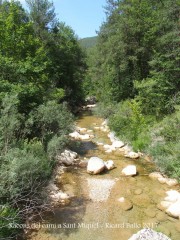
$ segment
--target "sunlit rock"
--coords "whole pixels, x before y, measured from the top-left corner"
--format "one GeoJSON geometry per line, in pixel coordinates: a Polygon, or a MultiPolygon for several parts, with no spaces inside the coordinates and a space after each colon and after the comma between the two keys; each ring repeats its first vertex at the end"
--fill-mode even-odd
{"type": "Polygon", "coordinates": [[[170,190],[166,192],[167,195],[164,200],[167,201],[174,203],[175,202],[179,200],[180,200],[180,193],[175,190],[170,190]]]}
{"type": "Polygon", "coordinates": [[[101,159],[97,157],[91,157],[88,162],[87,168],[87,172],[91,174],[98,174],[102,172],[104,170],[105,166],[104,161],[101,159]]]}
{"type": "Polygon", "coordinates": [[[153,179],[163,178],[162,174],[158,172],[153,172],[149,174],[149,177],[153,179]]]}
{"type": "Polygon", "coordinates": [[[122,174],[126,176],[133,176],[137,174],[136,166],[134,165],[129,165],[122,170],[122,174]]]}
{"type": "Polygon", "coordinates": [[[164,234],[163,234],[159,232],[157,232],[149,228],[146,228],[141,230],[135,234],[130,238],[127,240],[141,240],[139,239],[148,240],[172,240],[164,234]]]}
{"type": "Polygon", "coordinates": [[[125,144],[121,141],[116,141],[118,140],[114,141],[112,144],[112,147],[116,148],[120,148],[124,146],[125,144]]]}
{"type": "Polygon", "coordinates": [[[166,210],[166,213],[171,216],[176,218],[180,218],[180,200],[177,201],[169,206],[166,210]]]}
{"type": "Polygon", "coordinates": [[[68,135],[72,138],[78,139],[80,135],[77,131],[75,131],[71,133],[68,135]]]}
{"type": "Polygon", "coordinates": [[[73,165],[76,161],[76,159],[78,155],[77,153],[70,150],[65,150],[64,152],[57,156],[56,157],[59,163],[59,164],[63,164],[69,166],[69,165],[73,165]]]}
{"type": "Polygon", "coordinates": [[[158,181],[163,184],[166,183],[166,178],[162,177],[160,177],[159,176],[158,181]]]}
{"type": "Polygon", "coordinates": [[[178,181],[175,179],[168,179],[170,178],[166,179],[166,184],[172,187],[173,186],[174,186],[178,185],[178,181]]]}
{"type": "Polygon", "coordinates": [[[171,202],[167,201],[162,201],[160,202],[161,210],[166,210],[171,204],[171,202]]]}
{"type": "Polygon", "coordinates": [[[115,167],[113,160],[109,160],[105,162],[104,161],[105,167],[108,171],[109,170],[116,168],[115,167]]]}

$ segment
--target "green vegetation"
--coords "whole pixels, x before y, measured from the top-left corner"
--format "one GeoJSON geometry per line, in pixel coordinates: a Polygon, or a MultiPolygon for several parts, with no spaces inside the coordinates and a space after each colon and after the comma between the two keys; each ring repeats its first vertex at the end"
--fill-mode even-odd
{"type": "Polygon", "coordinates": [[[97,43],[97,37],[96,36],[94,37],[90,37],[84,38],[79,40],[79,42],[82,48],[88,49],[94,47],[97,43]]]}
{"type": "Polygon", "coordinates": [[[180,179],[179,132],[180,79],[180,48],[179,44],[180,40],[179,27],[180,5],[178,0],[173,1],[167,0],[162,1],[142,0],[107,0],[106,11],[107,16],[105,21],[102,25],[98,35],[97,45],[88,53],[86,83],[84,84],[87,95],[95,95],[100,103],[97,112],[104,117],[109,118],[110,128],[122,139],[132,145],[136,151],[143,151],[152,155],[159,168],[165,173],[180,179]]]}
{"type": "Polygon", "coordinates": [[[0,103],[0,190],[1,194],[0,199],[0,239],[15,239],[18,233],[17,229],[10,228],[8,224],[19,223],[23,223],[30,218],[36,216],[43,211],[48,209],[45,196],[42,196],[42,189],[51,175],[53,168],[56,163],[56,156],[63,150],[66,145],[68,140],[66,136],[72,130],[73,124],[73,116],[70,111],[80,104],[83,99],[84,95],[82,87],[82,81],[85,71],[85,58],[72,29],[56,19],[53,4],[46,0],[27,0],[29,8],[29,13],[26,12],[18,1],[12,1],[10,2],[5,0],[0,2],[0,103]]]}

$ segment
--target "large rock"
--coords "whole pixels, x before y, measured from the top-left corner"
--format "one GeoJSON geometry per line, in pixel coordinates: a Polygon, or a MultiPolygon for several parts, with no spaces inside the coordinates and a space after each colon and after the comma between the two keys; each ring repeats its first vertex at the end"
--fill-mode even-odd
{"type": "Polygon", "coordinates": [[[149,228],[146,228],[141,230],[135,234],[130,238],[128,239],[131,240],[142,240],[140,239],[145,240],[172,240],[164,234],[163,234],[159,232],[157,232],[149,228]]]}
{"type": "Polygon", "coordinates": [[[76,159],[78,155],[77,153],[70,150],[66,150],[58,156],[57,157],[58,162],[61,164],[67,165],[68,166],[73,165],[76,161],[76,159]]]}
{"type": "Polygon", "coordinates": [[[122,174],[126,176],[133,176],[137,174],[136,166],[134,165],[129,165],[122,170],[122,174]]]}
{"type": "Polygon", "coordinates": [[[176,218],[180,218],[180,200],[176,201],[175,203],[173,203],[166,209],[166,213],[171,216],[176,218]]]}
{"type": "Polygon", "coordinates": [[[160,208],[161,210],[166,212],[169,216],[176,218],[180,218],[180,193],[178,191],[174,190],[170,190],[166,192],[167,196],[163,199],[165,200],[163,202],[162,200],[159,206],[159,210],[160,208]]]}
{"type": "Polygon", "coordinates": [[[109,170],[116,168],[115,167],[113,160],[109,160],[105,162],[104,161],[105,167],[108,171],[109,170]]]}
{"type": "Polygon", "coordinates": [[[165,201],[168,201],[173,203],[179,200],[180,202],[180,193],[175,190],[170,190],[166,192],[167,196],[165,197],[165,201]]]}
{"type": "Polygon", "coordinates": [[[102,172],[104,170],[105,166],[104,161],[101,159],[97,157],[91,157],[88,162],[87,168],[87,172],[91,174],[98,174],[102,172]]]}

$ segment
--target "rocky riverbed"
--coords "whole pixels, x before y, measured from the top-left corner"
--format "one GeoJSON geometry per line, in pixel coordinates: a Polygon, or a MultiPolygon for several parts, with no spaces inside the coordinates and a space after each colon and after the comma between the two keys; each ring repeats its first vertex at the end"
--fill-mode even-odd
{"type": "Polygon", "coordinates": [[[94,239],[101,240],[123,240],[134,239],[147,239],[151,240],[156,239],[166,239],[179,240],[180,232],[180,222],[178,213],[179,199],[179,186],[176,180],[170,179],[156,172],[156,168],[149,158],[141,153],[135,153],[131,147],[117,139],[114,134],[110,132],[106,121],[90,114],[92,113],[86,111],[77,122],[76,134],[70,135],[76,143],[70,152],[68,148],[59,158],[59,165],[48,187],[48,193],[54,207],[54,214],[47,215],[41,223],[41,228],[33,232],[29,239],[34,240],[90,240],[94,239]],[[102,171],[95,174],[87,171],[88,162],[91,157],[96,157],[102,159],[102,165],[111,160],[116,168],[108,169],[103,166],[102,171]],[[176,204],[175,216],[172,213],[175,209],[171,207],[171,214],[166,209],[174,204],[176,204]],[[162,208],[162,202],[169,202],[169,206],[162,208]],[[140,230],[149,228],[155,231],[145,230],[137,234],[140,230]],[[151,236],[156,236],[153,238],[142,238],[146,232],[146,237],[151,236]],[[160,232],[164,234],[157,234],[154,232],[160,232]]]}

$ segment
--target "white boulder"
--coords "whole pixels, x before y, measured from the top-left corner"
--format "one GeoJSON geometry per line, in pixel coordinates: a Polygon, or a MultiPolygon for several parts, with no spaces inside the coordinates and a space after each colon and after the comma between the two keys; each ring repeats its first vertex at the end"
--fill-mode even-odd
{"type": "Polygon", "coordinates": [[[70,150],[65,150],[64,152],[57,156],[57,159],[60,164],[63,164],[69,166],[75,163],[76,161],[76,159],[78,155],[77,153],[70,150]]]}
{"type": "Polygon", "coordinates": [[[157,232],[149,228],[146,228],[141,230],[135,234],[130,238],[127,240],[141,240],[139,239],[146,240],[172,240],[164,234],[163,234],[159,232],[157,232]]]}
{"type": "Polygon", "coordinates": [[[97,157],[91,157],[88,162],[87,168],[87,172],[91,174],[98,174],[102,172],[104,170],[105,166],[104,161],[101,159],[97,157]]]}
{"type": "Polygon", "coordinates": [[[105,162],[104,161],[105,167],[108,171],[109,170],[116,168],[115,167],[113,160],[109,160],[105,162]]]}
{"type": "Polygon", "coordinates": [[[174,190],[170,190],[166,192],[167,195],[164,200],[165,201],[161,201],[160,206],[162,210],[163,210],[169,215],[176,218],[180,218],[180,193],[178,191],[174,190]]]}
{"type": "Polygon", "coordinates": [[[120,148],[124,146],[125,144],[121,141],[116,141],[118,140],[114,141],[112,144],[112,147],[116,148],[120,148]]]}
{"type": "Polygon", "coordinates": [[[166,210],[166,213],[171,216],[176,218],[180,218],[180,200],[177,201],[169,206],[166,210]]]}
{"type": "Polygon", "coordinates": [[[174,202],[178,201],[179,199],[180,201],[180,193],[175,190],[170,190],[165,193],[169,196],[165,197],[165,201],[174,202]]]}
{"type": "Polygon", "coordinates": [[[126,176],[133,176],[137,174],[136,166],[134,165],[129,165],[122,170],[122,174],[126,176]]]}
{"type": "Polygon", "coordinates": [[[76,131],[73,132],[68,135],[73,138],[78,139],[80,135],[80,134],[76,131]]]}

